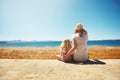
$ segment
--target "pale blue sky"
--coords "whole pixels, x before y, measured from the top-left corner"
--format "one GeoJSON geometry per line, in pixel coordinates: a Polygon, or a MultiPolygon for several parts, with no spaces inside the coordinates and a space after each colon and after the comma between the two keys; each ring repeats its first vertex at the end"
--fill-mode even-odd
{"type": "Polygon", "coordinates": [[[0,40],[29,40],[27,41],[36,40],[62,40],[65,38],[69,38],[70,40],[72,33],[73,35],[74,27],[77,23],[81,23],[83,24],[85,29],[88,31],[89,35],[89,40],[93,40],[112,39],[120,39],[120,0],[0,0],[0,40]]]}

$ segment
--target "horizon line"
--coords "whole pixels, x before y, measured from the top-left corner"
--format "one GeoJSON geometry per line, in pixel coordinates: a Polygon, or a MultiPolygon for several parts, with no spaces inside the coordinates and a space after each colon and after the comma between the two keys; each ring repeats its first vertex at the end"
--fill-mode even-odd
{"type": "MultiPolygon", "coordinates": [[[[30,42],[37,41],[35,42],[40,41],[63,41],[61,40],[0,40],[0,42],[3,41],[19,41],[23,42],[21,41],[25,42],[24,41],[30,42]]],[[[95,40],[92,39],[87,41],[94,41],[107,40],[120,40],[120,39],[93,39],[95,40]]]]}

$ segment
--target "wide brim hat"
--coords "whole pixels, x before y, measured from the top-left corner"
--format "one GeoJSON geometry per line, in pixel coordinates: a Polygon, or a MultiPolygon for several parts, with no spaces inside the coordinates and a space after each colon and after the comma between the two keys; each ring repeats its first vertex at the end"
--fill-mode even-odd
{"type": "Polygon", "coordinates": [[[78,23],[77,25],[76,23],[75,30],[79,30],[78,31],[83,29],[83,25],[80,23],[78,23]]]}

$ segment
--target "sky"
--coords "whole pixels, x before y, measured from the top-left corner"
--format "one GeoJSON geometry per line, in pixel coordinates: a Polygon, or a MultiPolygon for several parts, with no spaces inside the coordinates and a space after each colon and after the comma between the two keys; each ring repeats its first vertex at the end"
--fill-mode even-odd
{"type": "Polygon", "coordinates": [[[120,39],[120,0],[0,0],[0,40],[24,40],[29,41],[36,40],[40,41],[49,40],[62,40],[66,38],[72,39],[71,38],[71,37],[74,31],[74,28],[77,23],[81,23],[88,32],[89,40],[97,40],[116,39],[120,39]]]}

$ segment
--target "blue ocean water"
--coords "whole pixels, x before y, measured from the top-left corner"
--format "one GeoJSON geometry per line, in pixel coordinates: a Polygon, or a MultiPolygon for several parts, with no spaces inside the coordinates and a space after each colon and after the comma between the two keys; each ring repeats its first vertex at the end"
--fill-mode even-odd
{"type": "MultiPolygon", "coordinates": [[[[40,41],[26,42],[20,42],[22,41],[18,42],[20,41],[16,42],[12,41],[13,42],[10,41],[6,43],[0,43],[0,47],[23,47],[27,46],[36,47],[44,47],[48,46],[55,47],[60,45],[61,43],[61,41],[40,41]]],[[[90,46],[120,46],[120,40],[100,40],[96,41],[88,41],[87,45],[90,46]]]]}

